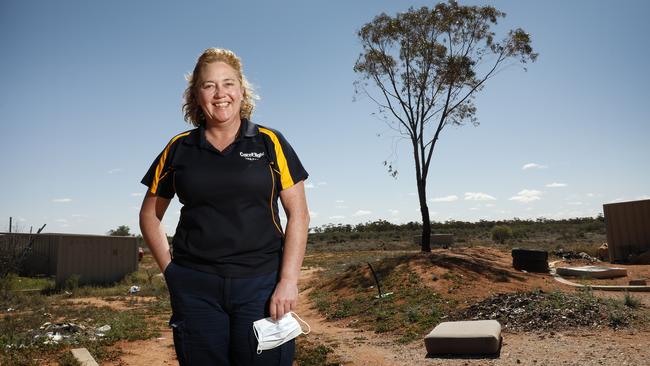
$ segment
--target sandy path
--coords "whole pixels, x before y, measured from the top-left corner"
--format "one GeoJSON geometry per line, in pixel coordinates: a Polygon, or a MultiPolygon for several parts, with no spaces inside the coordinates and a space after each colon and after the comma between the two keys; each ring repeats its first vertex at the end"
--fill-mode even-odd
{"type": "MultiPolygon", "coordinates": [[[[296,312],[311,326],[311,333],[302,337],[307,337],[310,341],[330,346],[346,365],[362,365],[387,366],[403,364],[404,355],[424,362],[424,352],[416,348],[408,349],[398,348],[390,337],[383,335],[379,335],[373,332],[347,327],[344,323],[327,321],[321,316],[310,301],[308,296],[311,289],[307,288],[301,291],[299,304],[296,312]]],[[[316,277],[320,269],[315,268],[301,271],[301,288],[305,288],[309,281],[316,277]]]]}

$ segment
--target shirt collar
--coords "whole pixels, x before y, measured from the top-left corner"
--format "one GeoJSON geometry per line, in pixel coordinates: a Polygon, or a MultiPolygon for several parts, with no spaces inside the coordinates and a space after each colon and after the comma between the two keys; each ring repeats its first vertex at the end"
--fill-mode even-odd
{"type": "MultiPolygon", "coordinates": [[[[192,131],[188,138],[184,139],[184,143],[192,145],[196,145],[204,147],[210,146],[206,140],[205,133],[205,129],[204,125],[200,125],[200,126],[192,131]]],[[[240,128],[239,134],[235,141],[236,142],[240,140],[244,137],[248,138],[256,136],[259,134],[259,130],[258,126],[254,123],[245,118],[242,118],[240,128]]]]}

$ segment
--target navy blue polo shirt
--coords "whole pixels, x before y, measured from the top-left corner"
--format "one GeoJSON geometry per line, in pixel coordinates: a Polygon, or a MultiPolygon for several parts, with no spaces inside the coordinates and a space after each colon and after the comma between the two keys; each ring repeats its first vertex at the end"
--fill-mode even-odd
{"type": "Polygon", "coordinates": [[[291,146],[279,132],[242,119],[240,131],[235,141],[221,153],[206,140],[205,130],[202,126],[173,137],[151,166],[141,182],[154,194],[171,200],[176,194],[183,205],[173,241],[173,261],[178,264],[206,272],[215,273],[225,277],[251,277],[268,273],[279,269],[283,243],[283,233],[280,223],[277,203],[280,191],[306,179],[308,175],[291,146]]]}

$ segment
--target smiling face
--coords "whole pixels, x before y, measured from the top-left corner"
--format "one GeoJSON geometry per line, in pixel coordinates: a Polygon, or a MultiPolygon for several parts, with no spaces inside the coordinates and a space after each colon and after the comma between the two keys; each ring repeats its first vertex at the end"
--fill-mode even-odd
{"type": "Polygon", "coordinates": [[[237,124],[240,120],[240,112],[242,100],[244,96],[243,91],[238,72],[231,66],[223,62],[212,62],[201,66],[199,81],[196,85],[196,95],[200,106],[205,116],[205,122],[209,125],[217,125],[235,122],[237,124]]]}

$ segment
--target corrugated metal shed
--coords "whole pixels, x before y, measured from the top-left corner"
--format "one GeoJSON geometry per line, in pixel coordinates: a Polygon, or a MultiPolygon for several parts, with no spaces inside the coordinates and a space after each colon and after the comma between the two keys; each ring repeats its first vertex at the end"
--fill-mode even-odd
{"type": "Polygon", "coordinates": [[[628,261],[630,257],[638,255],[650,250],[650,199],[644,200],[615,203],[605,204],[603,206],[609,255],[611,261],[628,261]]]}
{"type": "Polygon", "coordinates": [[[0,234],[0,251],[19,251],[27,246],[31,237],[35,238],[32,249],[26,258],[21,272],[28,275],[42,274],[56,277],[56,284],[61,286],[71,275],[79,275],[79,284],[104,284],[119,281],[127,274],[138,270],[138,252],[137,241],[135,237],[124,237],[68,234],[0,234]]]}

